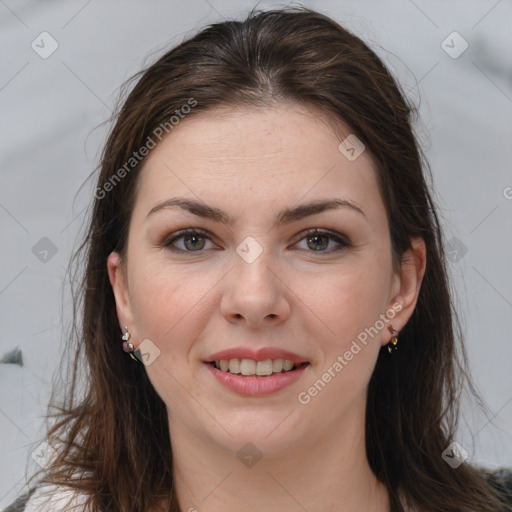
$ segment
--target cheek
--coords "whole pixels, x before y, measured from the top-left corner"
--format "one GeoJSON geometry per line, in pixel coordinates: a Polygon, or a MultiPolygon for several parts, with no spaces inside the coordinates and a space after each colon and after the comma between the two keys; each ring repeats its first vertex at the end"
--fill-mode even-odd
{"type": "Polygon", "coordinates": [[[354,339],[366,329],[374,325],[386,308],[387,290],[383,264],[380,269],[372,262],[366,263],[361,259],[357,265],[343,271],[332,274],[317,286],[313,287],[314,291],[305,302],[317,315],[319,325],[324,327],[319,332],[325,333],[322,337],[327,344],[325,348],[329,351],[342,349],[349,346],[354,339]]]}
{"type": "Polygon", "coordinates": [[[347,411],[352,407],[359,407],[374,369],[381,346],[380,342],[382,329],[375,329],[376,323],[384,311],[386,294],[385,281],[380,274],[369,266],[358,270],[353,269],[349,272],[330,281],[328,287],[328,293],[319,291],[310,300],[315,302],[324,325],[315,339],[322,352],[322,359],[315,373],[302,391],[304,396],[314,402],[316,414],[322,415],[327,423],[336,422],[341,411],[347,411]]]}
{"type": "Polygon", "coordinates": [[[194,339],[194,335],[200,331],[204,323],[209,320],[204,310],[208,295],[208,291],[214,286],[215,280],[206,278],[198,272],[192,272],[192,265],[188,269],[180,268],[178,272],[176,267],[160,262],[139,262],[134,264],[135,268],[140,269],[132,278],[132,284],[130,292],[131,304],[138,333],[141,339],[149,338],[157,344],[161,351],[170,352],[170,349],[185,348],[183,344],[186,340],[194,339]]]}

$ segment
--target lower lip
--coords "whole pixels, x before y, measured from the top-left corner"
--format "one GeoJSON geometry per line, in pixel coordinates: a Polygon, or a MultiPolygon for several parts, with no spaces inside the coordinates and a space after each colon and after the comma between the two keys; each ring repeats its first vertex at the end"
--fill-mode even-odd
{"type": "Polygon", "coordinates": [[[263,396],[276,393],[299,380],[309,366],[309,364],[302,366],[295,370],[270,376],[242,376],[222,371],[208,363],[204,363],[207,368],[220,383],[232,391],[241,395],[248,396],[263,396]]]}

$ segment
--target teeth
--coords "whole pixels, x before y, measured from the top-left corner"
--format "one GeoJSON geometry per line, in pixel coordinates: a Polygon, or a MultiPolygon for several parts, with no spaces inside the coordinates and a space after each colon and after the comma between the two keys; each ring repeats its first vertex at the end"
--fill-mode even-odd
{"type": "Polygon", "coordinates": [[[294,365],[293,361],[285,360],[283,364],[283,369],[286,371],[288,371],[292,369],[294,365]]]}
{"type": "Polygon", "coordinates": [[[277,359],[273,361],[273,372],[275,372],[277,373],[282,371],[283,367],[283,360],[281,359],[277,359]]]}
{"type": "Polygon", "coordinates": [[[233,374],[241,374],[247,376],[253,375],[264,376],[268,376],[274,374],[292,370],[296,365],[290,360],[277,359],[273,360],[269,359],[262,361],[257,361],[249,359],[236,359],[215,361],[215,367],[223,371],[228,371],[233,374]]]}
{"type": "Polygon", "coordinates": [[[229,360],[229,369],[230,373],[236,374],[240,373],[240,360],[238,359],[233,359],[229,360]]]}
{"type": "Polygon", "coordinates": [[[256,372],[254,372],[258,375],[271,375],[273,371],[273,365],[272,360],[268,359],[269,360],[262,361],[258,361],[256,365],[256,372]]]}
{"type": "Polygon", "coordinates": [[[256,372],[256,362],[253,360],[246,359],[242,359],[240,362],[240,372],[244,375],[254,375],[256,372]]]}

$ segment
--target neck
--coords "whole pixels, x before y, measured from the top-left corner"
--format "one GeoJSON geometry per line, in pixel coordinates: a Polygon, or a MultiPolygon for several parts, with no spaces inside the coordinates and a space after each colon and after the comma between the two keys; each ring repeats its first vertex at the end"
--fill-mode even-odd
{"type": "Polygon", "coordinates": [[[312,436],[309,442],[303,442],[284,453],[270,456],[265,454],[255,463],[248,458],[245,464],[237,457],[237,450],[230,451],[194,434],[179,422],[170,422],[176,492],[182,511],[223,512],[246,510],[278,510],[282,512],[295,512],[301,509],[310,512],[359,512],[366,509],[375,512],[389,512],[388,492],[384,485],[378,481],[369,466],[366,455],[364,435],[364,421],[341,425],[335,424],[331,430],[312,436]]]}

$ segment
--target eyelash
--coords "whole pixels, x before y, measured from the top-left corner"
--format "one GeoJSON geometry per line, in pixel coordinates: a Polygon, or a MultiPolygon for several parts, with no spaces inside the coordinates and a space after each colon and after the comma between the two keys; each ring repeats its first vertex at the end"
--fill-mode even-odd
{"type": "MultiPolygon", "coordinates": [[[[211,239],[205,231],[197,228],[192,228],[178,231],[172,234],[170,239],[168,236],[164,240],[160,245],[175,253],[187,253],[189,254],[200,253],[208,249],[203,249],[196,251],[191,251],[173,248],[172,244],[178,240],[188,236],[197,236],[204,238],[211,239]]],[[[315,251],[311,250],[306,252],[321,254],[328,254],[352,247],[352,245],[349,241],[337,234],[328,231],[316,229],[311,229],[313,230],[306,231],[296,243],[300,242],[306,238],[317,235],[320,236],[325,236],[341,245],[339,247],[326,251],[315,251]]]]}

